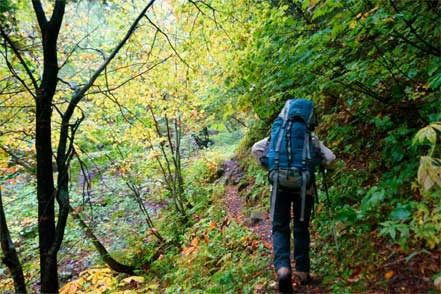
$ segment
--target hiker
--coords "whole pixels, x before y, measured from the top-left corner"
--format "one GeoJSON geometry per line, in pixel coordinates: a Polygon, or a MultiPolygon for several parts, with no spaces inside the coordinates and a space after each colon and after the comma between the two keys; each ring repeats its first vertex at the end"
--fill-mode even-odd
{"type": "Polygon", "coordinates": [[[294,238],[294,255],[296,270],[295,274],[300,280],[303,286],[311,281],[309,250],[310,246],[309,223],[314,200],[313,195],[315,191],[314,167],[320,165],[324,168],[329,168],[331,164],[336,158],[333,152],[324,145],[312,132],[316,124],[313,112],[313,103],[303,99],[292,99],[287,101],[278,117],[273,124],[271,135],[255,143],[252,148],[252,153],[257,162],[264,168],[269,170],[269,180],[272,185],[271,200],[271,215],[274,258],[274,266],[277,274],[280,292],[292,293],[291,276],[290,249],[290,235],[291,203],[293,204],[294,220],[293,230],[294,238]],[[280,167],[289,166],[296,171],[294,178],[280,167]]]}

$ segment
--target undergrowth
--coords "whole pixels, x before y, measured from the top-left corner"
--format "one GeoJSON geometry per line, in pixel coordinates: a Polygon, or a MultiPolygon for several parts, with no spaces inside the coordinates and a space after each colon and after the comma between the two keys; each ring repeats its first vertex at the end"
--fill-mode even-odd
{"type": "Polygon", "coordinates": [[[208,149],[199,151],[185,163],[185,195],[192,207],[186,212],[189,217],[186,223],[182,224],[182,219],[170,206],[164,207],[155,218],[157,229],[165,239],[166,243],[163,249],[150,239],[143,244],[136,243],[136,236],[130,237],[131,252],[138,258],[137,262],[141,267],[133,277],[112,273],[103,265],[84,271],[79,278],[66,285],[62,291],[67,294],[71,286],[80,291],[96,291],[101,293],[145,293],[255,293],[256,289],[268,289],[272,276],[267,250],[250,229],[229,218],[224,201],[224,192],[225,179],[221,177],[223,161],[232,157],[237,143],[241,136],[237,132],[214,136],[215,145],[208,149]],[[161,253],[153,262],[149,262],[159,249],[161,253]]]}
{"type": "MultiPolygon", "coordinates": [[[[254,293],[254,289],[262,289],[268,286],[271,275],[269,267],[270,262],[264,253],[267,249],[249,229],[228,218],[227,209],[224,202],[224,178],[218,178],[222,162],[232,156],[239,136],[230,138],[230,134],[221,138],[217,143],[217,147],[212,150],[204,151],[201,156],[192,162],[192,168],[187,169],[188,173],[186,177],[190,186],[186,190],[197,205],[192,209],[191,214],[193,222],[185,231],[180,240],[181,247],[179,251],[167,252],[152,265],[152,270],[148,273],[151,278],[160,277],[161,288],[165,289],[165,293],[239,293],[254,293]]],[[[162,223],[167,226],[169,222],[167,215],[162,223]]]]}
{"type": "MultiPolygon", "coordinates": [[[[324,286],[328,287],[333,293],[343,293],[364,292],[369,290],[382,292],[391,290],[408,291],[422,287],[430,293],[434,291],[434,280],[441,275],[440,261],[441,227],[441,192],[436,188],[424,192],[417,184],[415,179],[418,166],[418,150],[412,143],[412,131],[399,127],[391,132],[378,144],[385,144],[381,153],[373,154],[366,150],[364,154],[361,150],[357,151],[362,157],[379,156],[377,161],[372,160],[360,161],[353,157],[354,149],[363,148],[360,144],[347,150],[340,148],[348,142],[328,143],[337,154],[338,160],[335,169],[327,173],[326,180],[329,187],[329,203],[324,188],[322,174],[318,173],[317,182],[319,189],[319,203],[316,207],[316,212],[311,224],[311,260],[313,273],[320,277],[324,286]],[[386,148],[393,141],[410,147],[405,157],[395,148],[386,148]]],[[[266,173],[259,168],[250,155],[251,145],[265,135],[261,132],[252,130],[248,138],[244,139],[238,149],[242,166],[247,172],[244,180],[250,183],[251,189],[244,190],[242,194],[244,199],[251,199],[247,205],[259,205],[268,210],[269,204],[269,193],[266,173]],[[254,138],[260,132],[262,137],[254,138]]],[[[331,138],[344,137],[341,132],[347,131],[337,127],[329,130],[323,138],[331,138]]],[[[325,134],[326,122],[321,131],[325,134]]]]}

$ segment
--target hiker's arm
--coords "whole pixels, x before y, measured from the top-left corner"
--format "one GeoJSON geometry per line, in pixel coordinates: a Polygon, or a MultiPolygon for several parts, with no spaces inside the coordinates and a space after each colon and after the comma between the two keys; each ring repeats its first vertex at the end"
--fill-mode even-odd
{"type": "Polygon", "coordinates": [[[313,133],[312,140],[313,144],[316,149],[320,154],[320,163],[321,167],[328,169],[333,169],[336,157],[334,153],[327,147],[323,144],[323,142],[314,134],[313,133]]]}
{"type": "Polygon", "coordinates": [[[255,143],[252,147],[252,154],[254,158],[259,165],[263,167],[261,164],[260,158],[261,158],[263,154],[268,143],[269,136],[255,143]]]}
{"type": "Polygon", "coordinates": [[[336,157],[334,153],[327,147],[324,145],[322,141],[319,141],[319,145],[320,151],[322,155],[322,159],[321,163],[322,167],[326,168],[327,169],[333,169],[336,157]]]}

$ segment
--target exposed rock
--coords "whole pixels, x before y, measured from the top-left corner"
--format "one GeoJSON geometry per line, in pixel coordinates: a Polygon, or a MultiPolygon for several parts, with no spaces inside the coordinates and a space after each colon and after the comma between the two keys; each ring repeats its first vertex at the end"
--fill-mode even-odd
{"type": "Polygon", "coordinates": [[[225,172],[225,176],[227,179],[227,183],[235,185],[239,184],[240,181],[243,176],[243,173],[237,161],[231,160],[226,160],[223,164],[223,168],[225,172]]]}
{"type": "Polygon", "coordinates": [[[70,280],[73,276],[73,275],[72,271],[63,271],[59,273],[59,277],[61,281],[66,281],[70,280]]]}
{"type": "Polygon", "coordinates": [[[265,212],[261,211],[255,211],[257,212],[253,212],[250,217],[250,222],[251,226],[254,226],[263,221],[264,221],[265,217],[265,212]]]}

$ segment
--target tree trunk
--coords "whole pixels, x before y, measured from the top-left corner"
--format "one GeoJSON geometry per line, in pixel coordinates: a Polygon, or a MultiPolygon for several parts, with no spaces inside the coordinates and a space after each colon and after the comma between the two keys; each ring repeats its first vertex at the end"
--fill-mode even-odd
{"type": "Polygon", "coordinates": [[[83,220],[75,211],[71,206],[70,209],[70,213],[72,216],[78,223],[83,230],[86,235],[92,242],[95,247],[103,260],[111,269],[115,271],[129,274],[133,274],[135,269],[133,266],[122,264],[117,261],[111,257],[109,253],[103,245],[98,239],[87,224],[83,220]]]}
{"type": "MultiPolygon", "coordinates": [[[[69,210],[68,169],[72,153],[71,145],[67,146],[70,125],[70,120],[77,105],[94,82],[127,41],[146,12],[153,5],[154,0],[148,3],[132,25],[122,40],[84,86],[73,94],[68,106],[62,117],[62,125],[60,133],[57,156],[58,178],[58,190],[55,189],[52,160],[53,155],[51,137],[51,122],[53,98],[56,90],[58,78],[57,41],[65,10],[66,0],[56,0],[51,17],[48,21],[40,0],[32,0],[33,6],[41,32],[44,58],[44,65],[41,83],[36,90],[36,136],[37,170],[38,223],[39,229],[40,262],[41,278],[41,293],[58,293],[57,254],[62,243],[69,210]],[[56,198],[59,205],[59,212],[57,226],[55,228],[55,213],[54,208],[56,198]]],[[[73,143],[73,135],[78,125],[71,129],[72,133],[70,139],[73,143]]]]}
{"type": "Polygon", "coordinates": [[[37,162],[37,186],[38,208],[38,220],[39,240],[40,262],[41,288],[42,293],[53,293],[58,292],[58,279],[56,263],[56,256],[49,256],[49,251],[53,243],[55,232],[55,222],[54,201],[55,193],[52,162],[51,133],[51,100],[41,95],[37,96],[36,140],[37,162]]]}
{"type": "Polygon", "coordinates": [[[47,19],[40,1],[32,0],[33,5],[41,31],[43,48],[44,62],[43,74],[41,82],[36,94],[36,146],[37,168],[37,187],[39,243],[40,261],[41,293],[57,293],[59,289],[57,267],[57,250],[50,250],[54,245],[54,241],[56,236],[54,202],[56,195],[54,184],[52,157],[51,125],[52,109],[52,103],[58,81],[57,40],[65,9],[65,1],[60,0],[56,1],[52,15],[49,21],[47,19]]]}
{"type": "Polygon", "coordinates": [[[25,281],[21,264],[18,257],[15,247],[10,236],[6,221],[5,215],[2,203],[1,188],[0,189],[0,238],[2,250],[4,255],[3,262],[9,269],[14,282],[15,293],[27,293],[25,281]]]}

